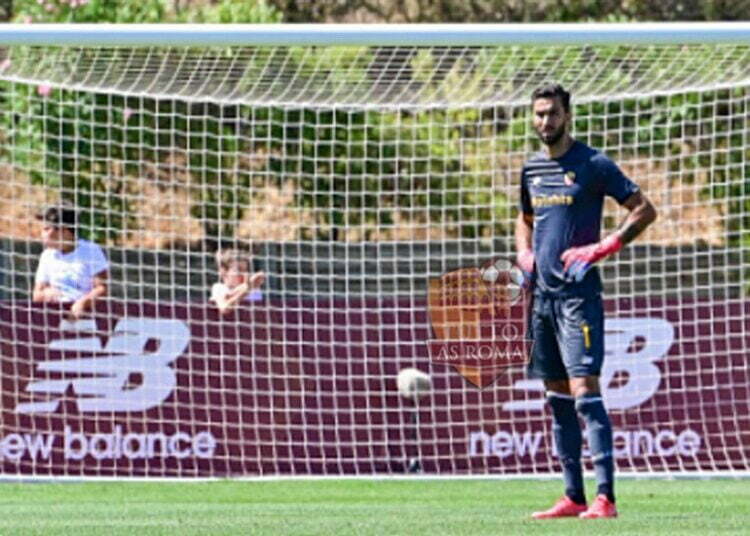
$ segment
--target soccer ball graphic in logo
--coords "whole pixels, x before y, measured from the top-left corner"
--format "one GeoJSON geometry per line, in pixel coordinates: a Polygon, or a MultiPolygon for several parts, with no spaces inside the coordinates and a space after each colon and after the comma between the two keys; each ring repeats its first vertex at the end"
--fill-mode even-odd
{"type": "Polygon", "coordinates": [[[507,292],[506,297],[510,303],[514,303],[521,297],[524,283],[524,276],[520,269],[507,259],[498,259],[488,266],[481,269],[482,280],[491,285],[504,285],[504,290],[507,292]]]}

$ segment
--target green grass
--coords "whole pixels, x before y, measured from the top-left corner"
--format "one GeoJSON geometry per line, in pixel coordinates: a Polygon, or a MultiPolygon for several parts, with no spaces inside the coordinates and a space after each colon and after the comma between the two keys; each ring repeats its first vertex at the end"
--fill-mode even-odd
{"type": "Polygon", "coordinates": [[[577,520],[532,521],[527,517],[531,510],[548,506],[560,493],[561,483],[548,481],[457,480],[361,480],[150,483],[0,483],[0,534],[139,534],[270,534],[274,535],[317,534],[331,536],[358,535],[451,535],[620,534],[635,535],[659,534],[678,535],[750,534],[750,480],[710,480],[646,481],[620,480],[618,484],[619,520],[577,520]]]}

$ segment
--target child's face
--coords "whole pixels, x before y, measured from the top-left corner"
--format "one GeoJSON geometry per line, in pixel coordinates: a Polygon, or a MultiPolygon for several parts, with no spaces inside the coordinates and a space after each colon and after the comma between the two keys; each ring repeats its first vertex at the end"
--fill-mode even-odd
{"type": "Polygon", "coordinates": [[[222,282],[230,288],[234,288],[245,282],[249,269],[249,263],[245,262],[231,262],[223,272],[222,277],[222,282]]]}
{"type": "Polygon", "coordinates": [[[51,248],[61,250],[73,242],[73,236],[69,229],[47,223],[45,223],[42,229],[41,235],[42,243],[44,248],[51,248]]]}

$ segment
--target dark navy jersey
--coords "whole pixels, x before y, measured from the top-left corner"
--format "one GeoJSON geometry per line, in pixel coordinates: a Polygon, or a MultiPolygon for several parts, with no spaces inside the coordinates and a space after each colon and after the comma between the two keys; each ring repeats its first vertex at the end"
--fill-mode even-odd
{"type": "Polygon", "coordinates": [[[599,241],[600,235],[604,195],[612,196],[620,205],[638,190],[637,186],[624,175],[614,162],[600,152],[576,140],[568,151],[559,158],[551,159],[543,152],[536,153],[526,162],[522,170],[520,207],[523,213],[534,215],[533,242],[537,275],[537,289],[543,292],[566,293],[581,295],[601,292],[602,287],[598,271],[595,267],[589,271],[580,283],[565,281],[561,256],[568,248],[587,245],[599,241]]]}

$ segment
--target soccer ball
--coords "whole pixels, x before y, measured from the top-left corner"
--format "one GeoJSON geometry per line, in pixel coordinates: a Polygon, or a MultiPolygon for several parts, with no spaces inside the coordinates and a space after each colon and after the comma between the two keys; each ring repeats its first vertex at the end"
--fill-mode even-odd
{"type": "Polygon", "coordinates": [[[493,263],[481,269],[481,274],[482,278],[486,283],[493,284],[505,284],[508,291],[508,296],[511,301],[515,301],[520,296],[524,283],[524,276],[521,270],[507,259],[498,259],[493,263]]]}
{"type": "Polygon", "coordinates": [[[415,368],[405,368],[398,373],[397,380],[397,387],[400,394],[405,398],[416,400],[429,393],[431,389],[432,385],[431,379],[429,375],[415,368]]]}

